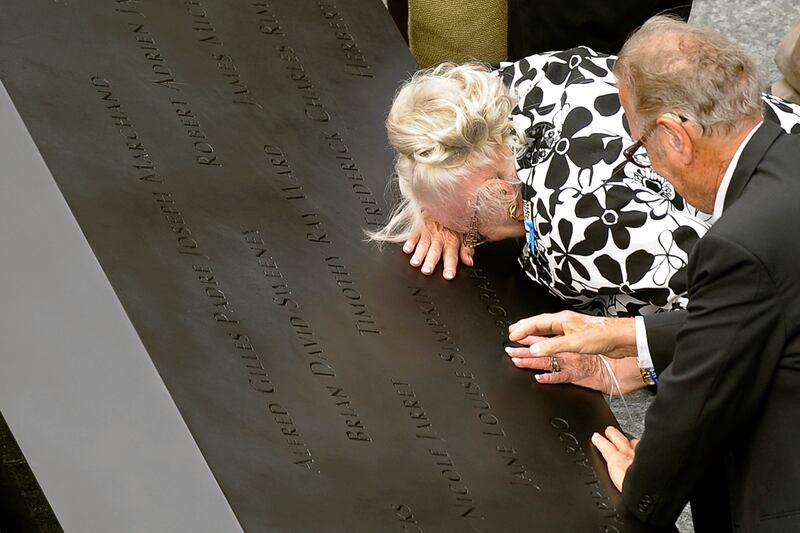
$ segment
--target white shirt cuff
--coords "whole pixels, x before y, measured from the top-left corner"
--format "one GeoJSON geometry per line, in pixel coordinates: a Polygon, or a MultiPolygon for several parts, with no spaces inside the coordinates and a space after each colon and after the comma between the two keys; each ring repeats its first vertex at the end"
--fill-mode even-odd
{"type": "Polygon", "coordinates": [[[648,368],[653,369],[654,367],[647,340],[646,330],[644,318],[640,316],[634,317],[635,323],[635,327],[636,343],[638,355],[637,356],[639,367],[646,369],[648,368]]]}

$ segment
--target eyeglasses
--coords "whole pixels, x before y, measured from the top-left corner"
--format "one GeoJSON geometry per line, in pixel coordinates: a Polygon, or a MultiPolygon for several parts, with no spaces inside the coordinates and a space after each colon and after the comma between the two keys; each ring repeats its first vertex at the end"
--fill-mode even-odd
{"type": "Polygon", "coordinates": [[[475,205],[468,229],[468,231],[461,236],[462,244],[465,247],[474,248],[485,243],[489,240],[479,233],[478,228],[478,216],[477,205],[475,205]]]}
{"type": "Polygon", "coordinates": [[[640,168],[651,168],[651,162],[646,152],[639,153],[640,147],[641,149],[644,145],[647,136],[643,136],[629,147],[623,151],[624,157],[631,163],[640,168]]]}
{"type": "MultiPolygon", "coordinates": [[[[639,151],[644,145],[648,136],[652,131],[643,135],[632,145],[623,151],[624,157],[631,163],[641,168],[650,168],[652,165],[649,157],[646,152],[642,153],[638,153],[639,151]]],[[[688,119],[684,116],[669,112],[664,114],[663,116],[667,116],[673,119],[677,119],[682,123],[687,121],[688,119]]]]}

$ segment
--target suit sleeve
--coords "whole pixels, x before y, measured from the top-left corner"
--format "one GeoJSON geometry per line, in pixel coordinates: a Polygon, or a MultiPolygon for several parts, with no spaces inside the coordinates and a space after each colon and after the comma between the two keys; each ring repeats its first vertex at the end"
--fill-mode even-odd
{"type": "Polygon", "coordinates": [[[660,376],[659,391],[646,416],[644,433],[636,451],[635,459],[624,480],[623,499],[627,507],[643,521],[661,526],[674,523],[698,483],[708,475],[708,468],[729,451],[754,422],[783,352],[786,335],[781,303],[773,282],[762,263],[738,244],[718,235],[708,235],[696,245],[690,276],[690,301],[685,322],[678,333],[673,361],[660,376]]]}
{"type": "Polygon", "coordinates": [[[643,317],[646,329],[647,343],[656,373],[660,375],[672,361],[675,347],[677,333],[686,320],[687,311],[681,310],[654,314],[643,317]]]}

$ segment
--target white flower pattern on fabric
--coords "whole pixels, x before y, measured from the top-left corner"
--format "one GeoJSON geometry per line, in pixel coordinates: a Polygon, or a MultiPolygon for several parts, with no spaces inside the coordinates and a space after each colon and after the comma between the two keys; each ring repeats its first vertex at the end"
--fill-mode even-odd
{"type": "MultiPolygon", "coordinates": [[[[629,316],[683,308],[687,305],[685,269],[692,246],[708,231],[710,216],[690,207],[661,175],[628,163],[621,151],[633,142],[619,99],[612,67],[616,58],[581,47],[570,50],[532,56],[514,63],[502,63],[496,73],[519,99],[510,119],[518,131],[525,131],[527,148],[517,161],[517,171],[535,227],[535,254],[524,251],[519,261],[529,276],[574,307],[594,314],[629,316]]],[[[800,107],[765,94],[765,117],[791,132],[800,132],[800,107]]]]}

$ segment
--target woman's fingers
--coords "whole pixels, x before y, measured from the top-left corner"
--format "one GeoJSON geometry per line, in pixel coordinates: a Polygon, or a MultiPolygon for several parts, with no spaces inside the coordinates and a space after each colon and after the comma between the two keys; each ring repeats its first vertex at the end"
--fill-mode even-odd
{"type": "Polygon", "coordinates": [[[505,348],[514,365],[519,368],[546,372],[535,375],[536,380],[543,384],[569,383],[606,393],[608,389],[599,356],[575,353],[560,353],[554,356],[533,357],[524,347],[505,348]],[[558,372],[553,372],[553,357],[557,359],[558,372]]]}
{"type": "Polygon", "coordinates": [[[432,274],[440,260],[442,255],[443,244],[441,239],[434,238],[432,239],[423,263],[421,270],[422,274],[428,275],[432,274]]]}
{"type": "Polygon", "coordinates": [[[418,233],[413,235],[406,240],[403,245],[403,253],[410,254],[415,251],[417,244],[420,239],[420,234],[418,233]]]}
{"type": "Polygon", "coordinates": [[[443,230],[444,244],[442,255],[443,255],[443,277],[449,281],[455,277],[458,265],[459,257],[459,251],[461,247],[459,236],[450,230],[443,230]]]}
{"type": "Polygon", "coordinates": [[[547,373],[541,373],[535,374],[535,378],[539,383],[546,384],[550,384],[571,383],[580,378],[573,369],[563,369],[559,372],[551,372],[552,368],[552,361],[551,357],[541,357],[531,358],[533,357],[520,358],[512,357],[513,364],[519,368],[544,371],[547,373]]]}
{"type": "Polygon", "coordinates": [[[474,266],[474,248],[464,246],[460,246],[460,256],[461,260],[465,265],[470,266],[474,266]]]}
{"type": "Polygon", "coordinates": [[[417,243],[412,256],[410,260],[410,264],[415,267],[419,267],[421,265],[427,254],[430,246],[430,235],[426,233],[421,235],[417,243]]]}
{"type": "MultiPolygon", "coordinates": [[[[553,372],[553,358],[549,356],[545,357],[531,357],[529,354],[523,357],[512,357],[513,364],[519,368],[544,371],[547,372],[534,375],[536,379],[539,383],[547,384],[568,383],[576,383],[581,381],[585,381],[592,369],[584,363],[583,359],[585,356],[578,354],[563,354],[557,357],[561,371],[553,372]]],[[[520,348],[513,348],[510,350],[516,350],[520,348]]]]}
{"type": "Polygon", "coordinates": [[[432,274],[441,260],[443,266],[443,277],[448,280],[452,280],[456,276],[459,259],[468,266],[473,266],[474,249],[461,246],[461,239],[459,234],[440,225],[432,220],[427,220],[423,230],[407,239],[403,245],[403,251],[408,254],[412,254],[410,264],[414,267],[420,267],[421,272],[426,275],[432,274]]]}
{"type": "Polygon", "coordinates": [[[552,367],[552,361],[550,357],[512,357],[512,361],[516,367],[537,370],[545,370],[550,371],[552,367]]]}
{"type": "Polygon", "coordinates": [[[545,384],[549,384],[572,383],[574,380],[570,372],[566,372],[562,371],[562,372],[541,373],[535,375],[535,379],[540,383],[545,384]]]}

